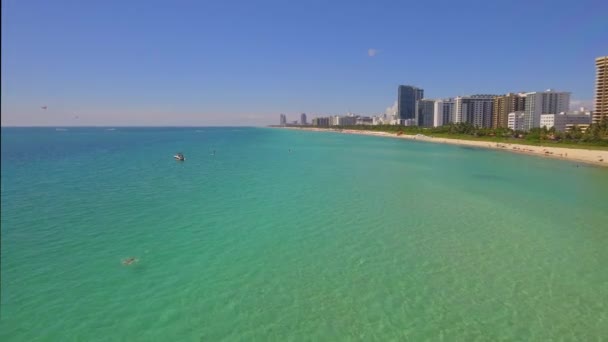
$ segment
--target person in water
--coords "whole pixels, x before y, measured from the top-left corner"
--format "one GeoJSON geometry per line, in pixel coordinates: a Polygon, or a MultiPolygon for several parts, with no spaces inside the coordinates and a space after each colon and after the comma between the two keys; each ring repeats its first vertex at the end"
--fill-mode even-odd
{"type": "Polygon", "coordinates": [[[134,257],[130,257],[126,259],[125,259],[122,261],[123,265],[127,266],[137,262],[138,260],[138,259],[134,257]]]}

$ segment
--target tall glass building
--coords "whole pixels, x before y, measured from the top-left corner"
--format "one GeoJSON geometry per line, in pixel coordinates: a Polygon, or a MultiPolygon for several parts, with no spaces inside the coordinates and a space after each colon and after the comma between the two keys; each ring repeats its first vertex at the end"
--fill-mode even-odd
{"type": "Polygon", "coordinates": [[[436,100],[428,99],[418,100],[418,108],[419,112],[418,119],[418,126],[427,127],[434,127],[435,105],[436,100]]]}
{"type": "Polygon", "coordinates": [[[399,120],[406,120],[410,119],[415,120],[417,119],[417,101],[424,97],[424,90],[413,86],[405,85],[400,85],[398,88],[398,105],[397,112],[399,120]]]}

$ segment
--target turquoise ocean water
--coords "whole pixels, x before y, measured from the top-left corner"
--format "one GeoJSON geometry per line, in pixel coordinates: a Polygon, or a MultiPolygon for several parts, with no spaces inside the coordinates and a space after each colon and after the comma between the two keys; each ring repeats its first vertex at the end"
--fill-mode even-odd
{"type": "Polygon", "coordinates": [[[600,340],[608,336],[608,169],[496,151],[375,137],[256,128],[79,128],[59,131],[50,128],[2,129],[1,167],[1,280],[0,341],[333,341],[406,340],[487,341],[510,340],[600,340]],[[120,260],[134,255],[139,263],[124,267],[120,260]],[[187,158],[183,164],[172,159],[175,152],[183,152],[187,158]]]}

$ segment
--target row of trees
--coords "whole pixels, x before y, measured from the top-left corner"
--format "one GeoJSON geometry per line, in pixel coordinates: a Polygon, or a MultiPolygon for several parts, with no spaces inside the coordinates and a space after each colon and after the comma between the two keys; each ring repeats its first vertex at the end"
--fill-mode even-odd
{"type": "Polygon", "coordinates": [[[475,137],[492,137],[508,139],[524,139],[530,141],[549,141],[575,143],[581,143],[597,145],[604,145],[608,146],[608,118],[604,117],[600,123],[590,125],[585,132],[578,126],[574,126],[566,132],[557,132],[554,127],[548,129],[545,127],[539,128],[535,128],[527,132],[521,131],[515,131],[508,128],[483,128],[467,123],[455,123],[439,127],[400,126],[390,125],[364,126],[360,125],[356,126],[341,127],[347,129],[367,130],[411,134],[420,134],[431,135],[435,134],[460,135],[469,135],[475,137]]]}

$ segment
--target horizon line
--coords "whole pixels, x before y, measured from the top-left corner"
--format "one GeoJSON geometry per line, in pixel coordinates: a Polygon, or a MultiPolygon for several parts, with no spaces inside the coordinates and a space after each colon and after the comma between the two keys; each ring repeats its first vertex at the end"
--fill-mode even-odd
{"type": "Polygon", "coordinates": [[[252,126],[254,125],[186,125],[122,125],[0,125],[1,128],[62,128],[66,127],[75,128],[190,128],[213,127],[230,127],[253,128],[266,127],[269,125],[252,126]]]}

